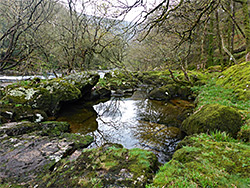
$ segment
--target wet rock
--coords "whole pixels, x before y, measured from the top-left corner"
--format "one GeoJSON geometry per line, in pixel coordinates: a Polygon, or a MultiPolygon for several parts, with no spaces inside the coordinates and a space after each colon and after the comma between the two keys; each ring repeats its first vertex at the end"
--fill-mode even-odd
{"type": "Polygon", "coordinates": [[[89,136],[84,136],[67,133],[69,130],[69,126],[67,123],[59,122],[45,122],[40,124],[27,122],[22,122],[20,123],[15,123],[5,124],[0,127],[0,178],[3,184],[25,185],[26,186],[32,184],[33,181],[39,181],[39,177],[50,172],[56,164],[59,161],[63,158],[68,157],[78,149],[87,147],[93,140],[93,138],[89,136]]]}
{"type": "Polygon", "coordinates": [[[167,90],[167,88],[163,87],[159,88],[156,88],[152,90],[149,94],[149,99],[156,100],[163,100],[167,101],[167,100],[171,99],[172,96],[170,96],[167,90]]]}
{"type": "Polygon", "coordinates": [[[138,90],[134,92],[131,98],[131,99],[136,100],[143,100],[147,98],[147,93],[146,92],[141,90],[138,90]]]}
{"type": "Polygon", "coordinates": [[[107,144],[99,148],[86,150],[74,161],[67,160],[63,160],[59,163],[56,166],[51,174],[48,174],[44,177],[42,182],[39,182],[38,187],[61,187],[65,185],[69,187],[145,187],[146,183],[150,182],[152,180],[153,174],[157,169],[157,159],[153,153],[151,152],[140,149],[133,149],[129,150],[124,148],[118,144],[107,144]]]}
{"type": "Polygon", "coordinates": [[[93,90],[90,95],[89,98],[85,97],[85,100],[92,101],[98,100],[101,99],[110,98],[111,96],[111,90],[104,88],[99,88],[94,90],[93,90]]]}
{"type": "Polygon", "coordinates": [[[200,109],[188,118],[182,123],[181,129],[189,135],[191,135],[197,133],[206,133],[212,131],[217,131],[217,130],[226,132],[232,136],[236,136],[237,133],[240,129],[243,124],[241,116],[239,112],[238,112],[234,109],[233,108],[217,104],[207,104],[209,105],[205,105],[200,109]]]}
{"type": "Polygon", "coordinates": [[[105,88],[101,88],[96,91],[98,94],[100,99],[106,98],[110,98],[111,94],[111,90],[109,90],[105,88]]]}
{"type": "Polygon", "coordinates": [[[163,100],[165,101],[178,97],[185,100],[189,99],[189,100],[193,98],[193,94],[189,86],[185,86],[178,84],[169,84],[162,86],[163,87],[153,89],[149,94],[149,98],[153,100],[163,100]]]}

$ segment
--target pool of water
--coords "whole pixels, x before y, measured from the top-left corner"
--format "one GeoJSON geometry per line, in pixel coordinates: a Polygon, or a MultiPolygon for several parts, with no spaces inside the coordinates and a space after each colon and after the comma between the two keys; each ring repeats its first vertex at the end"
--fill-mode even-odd
{"type": "Polygon", "coordinates": [[[91,104],[77,104],[63,108],[57,120],[60,121],[66,121],[70,123],[72,133],[89,134],[95,137],[95,142],[90,146],[92,147],[101,146],[102,144],[110,142],[114,143],[118,143],[129,149],[134,148],[141,148],[151,150],[157,155],[160,162],[164,163],[171,159],[173,153],[178,142],[185,136],[178,128],[187,112],[192,106],[189,102],[180,100],[174,100],[171,102],[164,102],[145,99],[139,100],[135,100],[131,98],[113,98],[105,102],[101,102],[95,105],[91,104]]]}

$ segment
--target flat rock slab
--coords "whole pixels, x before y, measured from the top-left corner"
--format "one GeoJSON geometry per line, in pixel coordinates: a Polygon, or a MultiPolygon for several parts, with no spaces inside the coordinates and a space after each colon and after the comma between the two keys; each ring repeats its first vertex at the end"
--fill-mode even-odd
{"type": "Polygon", "coordinates": [[[89,149],[84,150],[76,160],[72,160],[64,159],[57,164],[54,169],[50,174],[46,174],[36,185],[36,187],[63,187],[67,184],[67,187],[118,187],[116,188],[125,187],[133,187],[131,188],[145,187],[147,183],[151,182],[153,178],[154,174],[158,168],[158,162],[156,156],[152,152],[139,149],[135,148],[130,150],[125,148],[118,144],[106,144],[99,148],[89,149]]]}
{"type": "Polygon", "coordinates": [[[39,175],[50,172],[59,160],[69,157],[75,159],[78,157],[74,155],[70,155],[76,153],[77,149],[87,147],[93,140],[93,138],[89,136],[84,136],[68,133],[69,127],[67,123],[57,122],[46,122],[42,124],[29,123],[25,122],[25,123],[8,124],[1,127],[0,132],[0,183],[5,184],[15,184],[24,185],[29,184],[33,181],[36,181],[39,175]],[[40,126],[40,130],[35,130],[40,126]],[[19,129],[23,131],[16,131],[19,129]],[[62,130],[64,131],[57,131],[62,130]]]}

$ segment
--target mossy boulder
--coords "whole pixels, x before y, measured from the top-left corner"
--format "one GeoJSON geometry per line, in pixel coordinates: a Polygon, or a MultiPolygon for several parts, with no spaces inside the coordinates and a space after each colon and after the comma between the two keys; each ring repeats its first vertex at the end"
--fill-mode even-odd
{"type": "Polygon", "coordinates": [[[217,104],[208,104],[203,106],[197,111],[186,119],[182,124],[181,129],[189,135],[191,135],[197,133],[206,133],[210,131],[215,131],[217,130],[224,131],[233,136],[236,136],[242,125],[243,125],[242,118],[239,112],[233,108],[217,104]]]}
{"type": "Polygon", "coordinates": [[[247,123],[243,126],[242,126],[240,131],[238,133],[237,138],[245,142],[250,142],[250,126],[249,122],[247,123]]]}
{"type": "Polygon", "coordinates": [[[157,168],[157,159],[153,153],[151,152],[140,149],[133,149],[129,150],[124,148],[120,145],[116,144],[107,144],[99,148],[93,149],[88,149],[84,150],[82,154],[74,161],[64,160],[57,164],[55,170],[50,174],[46,174],[43,178],[38,187],[62,187],[66,185],[69,187],[143,187],[153,179],[153,175],[157,168]]]}
{"type": "MultiPolygon", "coordinates": [[[[43,81],[32,80],[30,81],[15,84],[8,86],[5,90],[5,94],[2,98],[1,102],[5,104],[9,104],[13,106],[22,106],[22,110],[23,109],[27,108],[28,111],[23,113],[33,114],[37,114],[33,110],[40,110],[44,112],[48,115],[55,115],[61,108],[62,104],[75,102],[83,97],[88,93],[91,93],[91,88],[97,83],[99,79],[99,75],[83,72],[67,76],[63,78],[56,78],[51,80],[43,81]]],[[[17,118],[18,121],[21,118],[17,118]]],[[[32,120],[29,117],[28,120],[32,120]]],[[[44,121],[47,118],[43,118],[44,121]]],[[[26,117],[22,119],[27,119],[26,117]]]]}
{"type": "Polygon", "coordinates": [[[0,115],[2,116],[0,119],[3,123],[5,123],[9,121],[16,121],[27,120],[31,121],[36,122],[46,121],[47,119],[48,118],[46,113],[42,110],[37,109],[33,109],[30,105],[23,104],[15,104],[9,103],[7,104],[2,104],[1,107],[0,115]]]}
{"type": "Polygon", "coordinates": [[[81,73],[72,74],[65,77],[62,79],[69,83],[73,85],[81,91],[82,95],[84,95],[92,90],[90,89],[92,88],[96,85],[99,80],[100,76],[97,74],[86,72],[79,72],[81,73]]]}
{"type": "Polygon", "coordinates": [[[82,97],[81,91],[78,88],[62,79],[56,79],[52,80],[41,86],[43,87],[49,91],[51,96],[51,100],[49,101],[48,101],[50,105],[49,114],[55,114],[59,111],[61,104],[68,102],[72,102],[77,100],[82,97]]]}
{"type": "Polygon", "coordinates": [[[152,184],[147,186],[153,188],[164,187],[214,187],[249,187],[250,177],[249,179],[250,167],[250,146],[234,141],[229,142],[222,139],[218,140],[215,138],[220,138],[223,136],[221,133],[211,136],[202,133],[202,134],[191,137],[187,137],[179,144],[181,149],[178,149],[174,154],[172,160],[160,168],[154,179],[152,184]]]}
{"type": "Polygon", "coordinates": [[[151,85],[155,86],[160,87],[167,84],[173,83],[173,81],[170,76],[170,73],[165,71],[147,71],[149,72],[145,72],[136,75],[137,79],[141,81],[141,83],[147,85],[151,85]]]}
{"type": "Polygon", "coordinates": [[[222,72],[217,81],[217,84],[229,89],[233,89],[236,97],[241,100],[249,100],[250,98],[250,76],[249,71],[250,73],[250,62],[245,62],[240,64],[232,66],[224,71],[222,72]]]}
{"type": "Polygon", "coordinates": [[[114,70],[116,71],[110,72],[105,74],[104,78],[100,79],[98,84],[96,85],[100,88],[105,88],[109,90],[113,90],[115,91],[119,90],[124,91],[129,89],[133,89],[137,87],[138,85],[138,80],[136,79],[135,78],[132,72],[127,72],[118,70],[114,70]]]}
{"type": "Polygon", "coordinates": [[[156,88],[152,90],[149,94],[149,99],[154,100],[162,100],[166,101],[171,99],[171,95],[169,95],[168,90],[168,88],[164,87],[159,87],[161,88],[156,88]]]}

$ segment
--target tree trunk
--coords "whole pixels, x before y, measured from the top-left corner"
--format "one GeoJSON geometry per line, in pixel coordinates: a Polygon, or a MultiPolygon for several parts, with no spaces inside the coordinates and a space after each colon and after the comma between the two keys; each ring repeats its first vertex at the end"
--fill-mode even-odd
{"type": "Polygon", "coordinates": [[[219,22],[220,24],[219,18],[219,14],[217,9],[215,12],[216,21],[217,39],[218,44],[216,45],[218,45],[219,53],[219,58],[220,64],[222,68],[223,69],[224,69],[224,65],[223,60],[224,59],[222,49],[222,42],[220,30],[220,26],[219,22]]]}
{"type": "Polygon", "coordinates": [[[249,16],[248,5],[248,1],[246,0],[242,0],[242,9],[244,17],[244,22],[246,41],[246,53],[250,52],[250,27],[249,16]]]}
{"type": "Polygon", "coordinates": [[[208,58],[207,67],[213,66],[214,64],[214,35],[213,31],[214,27],[214,20],[213,15],[211,15],[210,20],[209,28],[208,33],[209,31],[208,36],[208,58]]]}
{"type": "MultiPolygon", "coordinates": [[[[234,51],[234,39],[236,27],[234,21],[233,23],[232,29],[231,42],[231,53],[235,52],[234,51]]],[[[232,13],[233,20],[235,20],[235,5],[236,7],[235,2],[232,2],[232,7],[233,5],[232,9],[233,15],[232,13]]]]}

